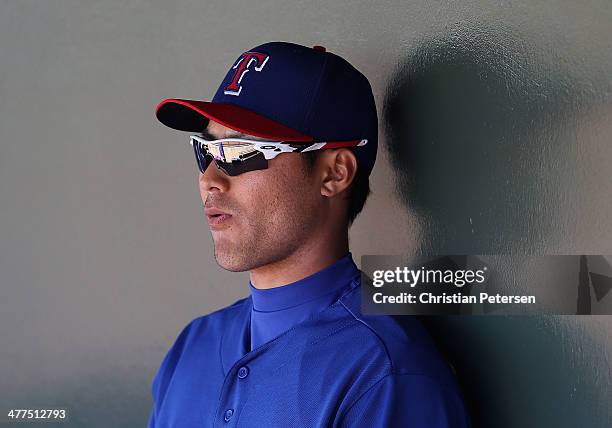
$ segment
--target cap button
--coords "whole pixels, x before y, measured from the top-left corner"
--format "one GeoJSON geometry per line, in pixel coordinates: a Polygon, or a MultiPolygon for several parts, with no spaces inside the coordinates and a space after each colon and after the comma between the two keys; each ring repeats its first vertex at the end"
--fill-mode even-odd
{"type": "Polygon", "coordinates": [[[311,48],[318,51],[320,51],[325,52],[326,50],[327,49],[323,46],[317,45],[315,45],[311,48]]]}

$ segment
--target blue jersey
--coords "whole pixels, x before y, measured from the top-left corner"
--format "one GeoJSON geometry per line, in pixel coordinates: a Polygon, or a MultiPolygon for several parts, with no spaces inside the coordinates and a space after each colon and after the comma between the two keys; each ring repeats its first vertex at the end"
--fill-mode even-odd
{"type": "Polygon", "coordinates": [[[396,316],[362,316],[360,308],[360,276],[356,276],[333,303],[275,337],[251,350],[250,321],[253,305],[252,296],[239,300],[230,306],[192,321],[183,330],[165,357],[152,384],[153,405],[148,427],[258,427],[468,427],[469,420],[462,398],[450,368],[440,355],[418,320],[412,317],[402,317],[401,327],[396,316]]]}

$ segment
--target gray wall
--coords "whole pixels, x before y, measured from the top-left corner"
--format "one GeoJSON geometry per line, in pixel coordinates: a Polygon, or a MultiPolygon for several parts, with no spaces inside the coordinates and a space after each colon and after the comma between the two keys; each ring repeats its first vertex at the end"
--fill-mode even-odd
{"type": "MultiPolygon", "coordinates": [[[[372,179],[373,196],[350,232],[353,255],[428,252],[479,254],[612,254],[611,185],[611,3],[607,1],[485,2],[319,2],[157,1],[5,0],[0,3],[0,333],[0,407],[68,406],[73,427],[144,426],[150,408],[149,383],[163,356],[181,328],[193,318],[229,304],[248,293],[247,274],[226,273],[213,262],[212,244],[199,200],[196,166],[185,136],[162,127],[154,118],[154,106],[165,97],[210,98],[227,68],[240,52],[266,41],[285,40],[309,45],[320,44],[350,60],[370,78],[380,110],[382,148],[372,179]]],[[[457,369],[478,427],[577,426],[608,427],[612,418],[610,316],[577,317],[435,318],[427,324],[457,369]]]]}

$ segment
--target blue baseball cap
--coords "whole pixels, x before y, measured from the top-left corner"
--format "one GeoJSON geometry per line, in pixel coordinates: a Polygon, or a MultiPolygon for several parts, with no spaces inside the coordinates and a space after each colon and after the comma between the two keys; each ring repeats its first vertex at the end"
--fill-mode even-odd
{"type": "Polygon", "coordinates": [[[327,51],[323,46],[308,47],[288,42],[269,42],[242,53],[232,65],[211,101],[179,99],[166,99],[159,104],[156,111],[157,118],[167,126],[181,131],[200,132],[205,129],[210,119],[239,132],[272,140],[294,142],[323,142],[367,139],[366,145],[352,148],[358,160],[358,168],[364,168],[369,176],[375,162],[378,143],[378,122],[375,102],[371,87],[366,77],[343,58],[327,51]]]}

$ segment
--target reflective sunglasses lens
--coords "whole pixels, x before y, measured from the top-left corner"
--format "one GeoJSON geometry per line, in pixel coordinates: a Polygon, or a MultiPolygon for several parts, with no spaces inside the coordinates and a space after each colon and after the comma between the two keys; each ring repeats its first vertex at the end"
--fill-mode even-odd
{"type": "Polygon", "coordinates": [[[267,169],[269,165],[263,153],[259,152],[254,144],[246,143],[242,141],[224,140],[223,142],[203,144],[196,139],[192,139],[191,142],[193,146],[196,159],[200,172],[204,173],[211,162],[215,162],[216,166],[226,174],[230,176],[236,176],[246,172],[267,169]]]}
{"type": "Polygon", "coordinates": [[[222,143],[223,157],[225,162],[241,161],[253,155],[258,153],[254,145],[242,142],[234,142],[230,141],[222,143]]]}
{"type": "Polygon", "coordinates": [[[199,142],[192,140],[192,143],[198,167],[201,173],[204,174],[206,169],[213,159],[211,155],[206,152],[206,149],[202,148],[199,142]]]}
{"type": "Polygon", "coordinates": [[[263,170],[268,168],[268,162],[262,153],[257,153],[257,154],[246,159],[232,162],[222,162],[218,160],[215,160],[217,167],[230,176],[236,176],[247,172],[259,170],[263,170]]]}
{"type": "Polygon", "coordinates": [[[247,158],[251,155],[257,153],[256,147],[252,144],[241,141],[227,140],[227,139],[221,142],[212,143],[206,144],[206,148],[211,155],[216,159],[227,163],[240,160],[247,158]]]}

